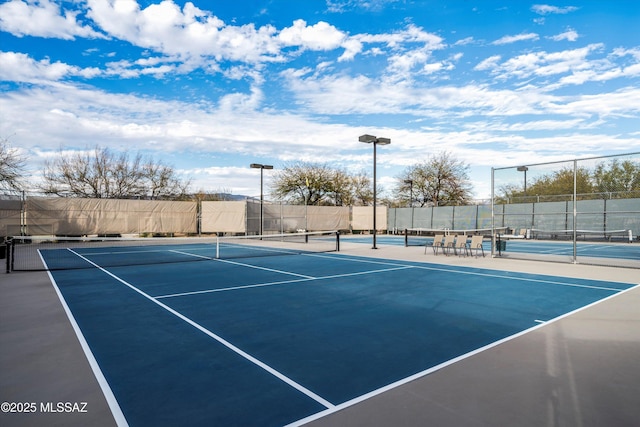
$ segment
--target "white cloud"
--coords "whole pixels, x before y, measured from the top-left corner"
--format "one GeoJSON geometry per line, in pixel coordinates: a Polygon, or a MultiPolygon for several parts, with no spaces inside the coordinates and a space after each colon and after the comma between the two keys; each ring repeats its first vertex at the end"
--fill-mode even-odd
{"type": "Polygon", "coordinates": [[[46,89],[29,89],[0,97],[0,109],[7,112],[0,126],[0,134],[15,134],[25,146],[54,150],[63,145],[69,148],[83,148],[87,141],[112,148],[131,147],[158,151],[169,154],[187,149],[194,152],[230,152],[248,155],[269,155],[276,158],[284,157],[287,153],[314,158],[324,157],[339,160],[339,153],[344,142],[338,135],[343,134],[344,125],[328,125],[316,123],[301,116],[278,112],[272,114],[256,112],[254,108],[263,95],[257,88],[248,95],[230,95],[224,98],[217,107],[179,102],[165,102],[128,95],[110,94],[99,91],[60,85],[46,89]],[[31,123],[40,123],[36,128],[31,123]]]}
{"type": "Polygon", "coordinates": [[[357,54],[361,52],[363,48],[362,43],[358,40],[354,38],[349,38],[342,43],[342,47],[346,50],[344,52],[338,59],[339,62],[353,60],[357,54]]]}
{"type": "Polygon", "coordinates": [[[423,70],[425,74],[432,74],[442,70],[442,69],[446,68],[443,62],[437,62],[435,63],[431,63],[425,64],[423,68],[421,69],[423,70]]]}
{"type": "Polygon", "coordinates": [[[539,39],[539,35],[535,33],[524,33],[517,35],[511,35],[505,36],[491,43],[495,45],[500,45],[509,44],[521,41],[525,41],[529,40],[531,41],[539,39]]]}
{"type": "Polygon", "coordinates": [[[433,52],[445,48],[444,40],[439,36],[425,31],[420,27],[410,24],[403,30],[388,34],[364,34],[353,36],[351,40],[358,40],[362,45],[366,44],[370,46],[367,53],[373,55],[387,54],[388,67],[384,70],[387,79],[394,81],[410,80],[421,74],[431,74],[439,69],[449,69],[454,61],[460,58],[454,55],[449,62],[438,65],[429,62],[433,52]],[[384,45],[390,52],[385,52],[383,48],[375,45],[384,45]]]}
{"type": "MultiPolygon", "coordinates": [[[[116,61],[108,64],[105,74],[127,78],[136,78],[142,75],[162,76],[169,72],[185,73],[197,68],[218,72],[224,67],[234,66],[223,62],[236,62],[257,68],[268,62],[285,62],[305,51],[326,51],[345,49],[335,60],[342,62],[353,61],[357,55],[362,53],[365,45],[372,45],[366,54],[382,54],[380,43],[395,52],[390,61],[390,72],[405,74],[410,70],[424,70],[431,51],[444,48],[443,39],[412,24],[394,33],[373,35],[361,34],[350,36],[323,20],[311,25],[299,18],[292,25],[279,30],[270,24],[257,28],[252,24],[239,26],[226,24],[210,12],[201,10],[188,2],[182,8],[172,0],[167,0],[143,8],[135,0],[120,0],[115,2],[102,0],[87,0],[87,11],[68,12],[45,0],[36,6],[15,0],[2,6],[12,5],[16,22],[28,21],[44,10],[50,22],[66,22],[82,13],[108,36],[129,42],[136,46],[150,50],[156,61],[165,63],[155,66],[150,63],[130,61],[116,61]]],[[[24,25],[24,34],[40,35],[34,28],[24,25]]],[[[42,24],[40,29],[53,28],[52,24],[42,24]]],[[[247,72],[246,76],[255,79],[256,75],[247,72]]],[[[69,36],[58,32],[59,38],[69,36]]]]}
{"type": "Polygon", "coordinates": [[[57,81],[72,75],[78,75],[93,76],[98,71],[94,69],[83,70],[78,67],[73,66],[57,61],[53,63],[48,59],[37,61],[33,59],[26,54],[13,52],[0,52],[0,76],[0,80],[27,83],[45,83],[49,81],[57,81]]]}
{"type": "Polygon", "coordinates": [[[410,78],[413,69],[418,65],[425,65],[430,56],[430,52],[423,49],[419,49],[390,56],[388,57],[389,65],[386,71],[391,75],[393,75],[395,79],[402,80],[410,78]]]}
{"type": "Polygon", "coordinates": [[[393,80],[377,80],[362,76],[322,76],[311,75],[305,76],[292,70],[282,73],[290,89],[298,101],[296,107],[318,114],[383,114],[392,111],[396,114],[408,114],[420,117],[465,117],[478,114],[485,115],[500,115],[539,114],[545,110],[545,105],[560,101],[560,98],[534,92],[503,90],[494,90],[482,85],[422,87],[406,82],[399,83],[393,80]]]}
{"type": "Polygon", "coordinates": [[[531,7],[532,12],[542,15],[555,14],[566,14],[578,10],[578,7],[572,6],[560,7],[543,4],[536,4],[531,7]]]}
{"type": "Polygon", "coordinates": [[[516,56],[498,64],[499,57],[491,57],[484,61],[475,68],[478,70],[491,70],[493,74],[497,76],[501,79],[508,79],[512,78],[523,79],[529,78],[533,76],[547,76],[568,73],[573,73],[591,69],[602,69],[604,63],[600,60],[590,61],[587,57],[593,53],[601,51],[604,46],[601,44],[593,44],[578,49],[555,52],[534,52],[516,56]]]}
{"type": "MultiPolygon", "coordinates": [[[[425,30],[410,23],[405,29],[383,34],[360,34],[351,36],[363,43],[370,44],[382,44],[391,49],[407,49],[406,45],[411,43],[418,44],[425,49],[431,51],[445,48],[445,46],[443,38],[435,34],[424,31],[425,30]]],[[[411,46],[411,49],[416,48],[411,46]]]]}
{"type": "Polygon", "coordinates": [[[581,96],[562,105],[555,106],[557,112],[561,114],[571,114],[596,115],[601,117],[606,116],[634,117],[640,113],[640,89],[635,87],[627,87],[614,92],[581,96]]]}
{"type": "Polygon", "coordinates": [[[109,3],[99,0],[89,0],[90,9],[88,15],[107,33],[138,46],[151,49],[169,56],[178,56],[184,59],[199,57],[203,61],[235,61],[250,64],[257,64],[265,62],[284,61],[290,53],[284,54],[282,48],[298,47],[300,52],[305,50],[320,51],[334,50],[343,47],[344,51],[338,60],[345,61],[353,59],[362,50],[362,44],[326,22],[321,21],[311,25],[301,19],[294,21],[292,26],[278,30],[270,24],[257,28],[252,24],[238,26],[225,24],[222,20],[208,12],[199,9],[189,2],[182,9],[171,0],[166,0],[143,9],[134,0],[124,0],[114,3],[109,3]]]}
{"type": "Polygon", "coordinates": [[[88,0],[91,8],[88,14],[108,33],[141,47],[150,48],[170,56],[178,55],[184,58],[199,56],[220,61],[238,61],[250,64],[286,60],[281,48],[298,47],[302,50],[332,50],[342,47],[346,48],[340,60],[352,59],[361,49],[361,44],[357,40],[349,39],[345,33],[323,21],[310,25],[302,19],[294,21],[292,26],[286,27],[279,31],[275,27],[268,25],[257,28],[252,24],[238,26],[226,24],[215,16],[188,3],[182,9],[171,0],[167,0],[143,9],[134,0],[123,0],[113,4],[97,0],[88,0]]]}
{"type": "Polygon", "coordinates": [[[387,4],[394,3],[400,0],[326,0],[327,8],[328,11],[334,13],[342,13],[348,10],[359,9],[378,11],[384,9],[387,4]]]}
{"type": "Polygon", "coordinates": [[[282,60],[277,42],[274,38],[277,29],[269,25],[256,29],[252,24],[240,26],[226,25],[223,21],[207,12],[200,10],[191,3],[186,3],[182,10],[171,0],[149,6],[143,10],[134,0],[124,0],[114,3],[109,3],[99,0],[88,0],[90,7],[88,15],[109,34],[139,46],[169,55],[185,58],[202,56],[223,60],[242,61],[252,63],[266,61],[282,60]]]}
{"type": "MultiPolygon", "coordinates": [[[[214,166],[203,168],[179,169],[175,171],[186,178],[191,180],[191,189],[195,191],[216,192],[231,192],[231,194],[253,197],[259,196],[259,191],[255,184],[260,181],[256,177],[256,171],[248,167],[226,166],[214,166]]],[[[266,192],[268,190],[274,171],[268,172],[264,174],[264,186],[266,192]]]]}
{"type": "Polygon", "coordinates": [[[278,36],[278,40],[285,46],[299,46],[304,49],[319,50],[330,50],[339,47],[345,39],[345,34],[326,22],[321,21],[314,25],[308,26],[305,20],[300,19],[293,22],[293,26],[282,29],[278,36]]]}
{"type": "Polygon", "coordinates": [[[560,41],[565,40],[573,42],[577,40],[579,36],[579,35],[576,31],[572,29],[568,29],[568,30],[555,36],[549,38],[555,41],[560,41]]]}
{"type": "Polygon", "coordinates": [[[99,38],[104,38],[105,36],[95,31],[89,26],[80,24],[77,19],[78,12],[64,11],[64,17],[59,5],[48,0],[31,1],[11,0],[0,5],[0,30],[8,32],[19,37],[27,35],[50,38],[58,38],[70,40],[76,37],[99,38]]]}
{"type": "MultiPolygon", "coordinates": [[[[429,118],[436,120],[443,118],[497,117],[514,117],[528,115],[544,116],[558,114],[566,120],[595,116],[619,116],[636,117],[640,108],[639,90],[629,87],[618,92],[576,96],[551,94],[551,87],[538,88],[534,86],[513,90],[492,88],[487,85],[470,84],[462,86],[451,85],[447,86],[427,87],[408,82],[399,83],[392,81],[378,80],[363,76],[324,76],[299,74],[291,70],[282,74],[296,100],[296,107],[301,111],[324,115],[373,114],[385,114],[391,111],[398,115],[404,114],[418,118],[429,118]]],[[[550,64],[542,65],[539,56],[522,55],[519,60],[505,66],[515,68],[509,72],[522,77],[536,73],[545,76],[570,72],[577,76],[582,63],[580,59],[582,52],[569,52],[549,53],[543,58],[550,64]],[[566,64],[558,59],[567,55],[566,64]]],[[[613,78],[613,75],[589,74],[586,78],[594,80],[598,78],[613,78]]],[[[640,68],[629,68],[629,72],[640,72],[640,68]]]]}
{"type": "Polygon", "coordinates": [[[460,40],[454,43],[454,46],[462,46],[471,44],[475,43],[475,42],[474,38],[470,36],[460,40]]]}
{"type": "MultiPolygon", "coordinates": [[[[184,151],[207,158],[207,170],[191,165],[180,170],[187,177],[194,177],[197,189],[229,189],[236,194],[247,194],[255,185],[242,170],[247,167],[227,163],[229,153],[247,164],[257,158],[268,159],[276,164],[289,161],[326,161],[336,165],[354,167],[370,161],[370,152],[356,142],[357,135],[369,132],[371,128],[319,122],[307,117],[304,110],[294,115],[284,111],[258,112],[253,107],[263,94],[257,89],[251,94],[226,97],[218,106],[156,100],[129,95],[112,94],[65,85],[58,85],[43,89],[34,88],[0,94],[0,109],[5,113],[0,124],[0,134],[12,135],[35,157],[29,163],[35,176],[44,158],[62,147],[68,150],[83,150],[95,144],[117,150],[142,150],[160,155],[168,163],[184,151]]],[[[535,145],[537,161],[575,157],[578,153],[599,152],[605,140],[609,149],[630,151],[639,143],[638,138],[594,135],[578,131],[589,127],[589,117],[639,116],[640,101],[640,89],[630,87],[612,94],[564,97],[492,89],[474,85],[425,89],[392,85],[379,87],[379,82],[365,78],[336,80],[333,87],[327,87],[328,82],[309,77],[298,85],[311,87],[309,97],[301,100],[315,103],[315,108],[346,108],[358,113],[395,111],[413,113],[418,117],[442,117],[442,124],[426,130],[378,126],[375,131],[391,138],[393,143],[389,150],[381,150],[379,162],[390,167],[405,167],[425,158],[427,153],[449,150],[477,167],[497,166],[498,161],[516,165],[515,159],[535,145]],[[542,138],[520,134],[532,130],[551,130],[558,135],[542,138]],[[476,127],[454,119],[464,115],[475,119],[476,127]],[[511,145],[508,152],[498,152],[495,143],[511,145]],[[537,114],[541,120],[531,121],[527,115],[519,119],[519,114],[537,114]],[[544,119],[550,113],[561,114],[553,119],[544,119]],[[564,129],[572,134],[564,135],[557,132],[564,129]]]]}
{"type": "Polygon", "coordinates": [[[488,70],[493,69],[497,67],[498,63],[501,59],[501,55],[494,55],[490,57],[485,59],[478,64],[473,68],[476,70],[488,70]]]}

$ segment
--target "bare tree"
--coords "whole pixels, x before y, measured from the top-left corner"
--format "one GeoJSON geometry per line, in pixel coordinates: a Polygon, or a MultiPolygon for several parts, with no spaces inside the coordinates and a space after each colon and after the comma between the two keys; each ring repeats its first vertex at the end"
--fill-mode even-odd
{"type": "Polygon", "coordinates": [[[275,175],[271,190],[272,195],[295,204],[318,205],[352,205],[360,202],[367,203],[371,197],[370,181],[365,174],[352,176],[342,169],[332,168],[325,164],[321,164],[302,162],[297,162],[287,165],[278,171],[275,175]]]}
{"type": "MultiPolygon", "coordinates": [[[[373,200],[373,192],[371,179],[366,172],[361,172],[358,174],[351,176],[351,182],[352,200],[350,205],[358,205],[367,206],[372,204],[373,200]]],[[[382,190],[382,186],[378,185],[377,188],[379,194],[382,190]]]]}
{"type": "Polygon", "coordinates": [[[398,178],[397,192],[404,198],[409,199],[411,190],[413,194],[413,200],[417,201],[421,207],[429,205],[438,206],[466,204],[471,200],[471,187],[468,175],[469,166],[461,161],[454,158],[449,152],[443,152],[432,157],[423,163],[411,166],[398,178]]]}
{"type": "Polygon", "coordinates": [[[173,168],[151,159],[145,159],[139,153],[131,158],[128,152],[116,154],[107,148],[96,147],[93,151],[67,155],[61,152],[57,158],[46,163],[43,176],[44,182],[41,186],[41,190],[46,193],[69,197],[104,198],[133,198],[172,199],[183,198],[186,194],[189,183],[182,182],[176,175],[173,168]]]}
{"type": "Polygon", "coordinates": [[[176,199],[185,197],[190,183],[184,182],[177,178],[173,169],[169,166],[149,160],[142,165],[143,177],[143,182],[146,182],[147,186],[146,192],[148,197],[152,199],[165,198],[171,198],[176,199]]]}
{"type": "Polygon", "coordinates": [[[327,165],[315,164],[303,162],[298,162],[287,165],[276,173],[273,182],[271,192],[275,197],[284,199],[296,204],[316,205],[321,204],[321,202],[331,190],[331,180],[333,176],[333,172],[327,165]]]}
{"type": "Polygon", "coordinates": [[[21,190],[23,186],[22,180],[25,172],[25,161],[16,148],[11,148],[7,139],[3,138],[0,141],[0,189],[11,191],[21,190]]]}

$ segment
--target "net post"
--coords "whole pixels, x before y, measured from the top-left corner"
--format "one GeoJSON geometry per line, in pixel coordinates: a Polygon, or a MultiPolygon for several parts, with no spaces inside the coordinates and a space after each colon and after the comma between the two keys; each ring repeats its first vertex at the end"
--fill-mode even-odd
{"type": "Polygon", "coordinates": [[[10,273],[11,271],[11,257],[12,259],[11,252],[11,246],[10,239],[6,239],[3,243],[5,246],[6,269],[6,273],[10,273]]]}
{"type": "Polygon", "coordinates": [[[336,231],[336,251],[339,252],[340,250],[340,232],[338,231],[336,231]]]}
{"type": "Polygon", "coordinates": [[[215,258],[218,259],[220,259],[219,244],[220,237],[217,233],[216,235],[216,254],[215,258]]]}
{"type": "Polygon", "coordinates": [[[406,227],[404,230],[404,241],[405,247],[408,247],[408,230],[406,227]]]}
{"type": "Polygon", "coordinates": [[[9,267],[9,271],[14,271],[15,267],[15,252],[16,240],[15,238],[11,238],[9,244],[10,245],[9,249],[9,253],[7,257],[8,259],[6,260],[10,261],[9,267]]]}

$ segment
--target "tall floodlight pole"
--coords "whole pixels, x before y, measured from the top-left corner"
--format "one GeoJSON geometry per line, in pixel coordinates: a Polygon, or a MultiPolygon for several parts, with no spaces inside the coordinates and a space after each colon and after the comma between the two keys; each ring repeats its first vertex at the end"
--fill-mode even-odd
{"type": "Polygon", "coordinates": [[[269,165],[254,163],[250,164],[251,169],[252,168],[260,169],[260,216],[259,235],[263,235],[264,202],[263,191],[263,173],[264,169],[269,169],[267,170],[273,169],[273,165],[269,165]]]}
{"type": "Polygon", "coordinates": [[[404,184],[405,183],[410,185],[410,201],[411,215],[411,219],[410,228],[414,228],[414,218],[413,197],[413,186],[414,180],[410,179],[404,180],[404,184]]]}
{"type": "Polygon", "coordinates": [[[368,143],[373,143],[373,245],[372,249],[377,249],[376,241],[377,227],[376,217],[377,203],[376,173],[376,145],[388,145],[392,141],[388,138],[378,137],[371,135],[366,134],[359,137],[359,142],[368,143]]]}
{"type": "Polygon", "coordinates": [[[524,172],[524,195],[526,198],[527,188],[527,175],[528,167],[526,166],[519,166],[518,168],[517,166],[517,171],[522,172],[524,172]]]}
{"type": "Polygon", "coordinates": [[[406,179],[408,180],[404,180],[404,184],[405,183],[410,185],[410,207],[413,207],[413,185],[414,181],[410,179],[406,179]]]}

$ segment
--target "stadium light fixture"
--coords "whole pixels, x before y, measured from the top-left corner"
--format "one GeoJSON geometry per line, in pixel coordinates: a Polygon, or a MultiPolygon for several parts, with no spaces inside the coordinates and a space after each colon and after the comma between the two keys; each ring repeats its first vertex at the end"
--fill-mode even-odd
{"type": "Polygon", "coordinates": [[[260,169],[260,218],[259,235],[263,235],[263,228],[264,208],[263,185],[263,172],[265,169],[269,170],[273,169],[273,165],[268,165],[256,163],[251,163],[249,168],[260,169]]]}
{"type": "Polygon", "coordinates": [[[389,145],[391,141],[389,138],[377,137],[372,135],[366,134],[359,137],[359,142],[368,143],[372,143],[373,147],[373,237],[373,245],[372,249],[377,249],[376,240],[377,229],[376,216],[377,203],[376,174],[376,145],[389,145]]]}

